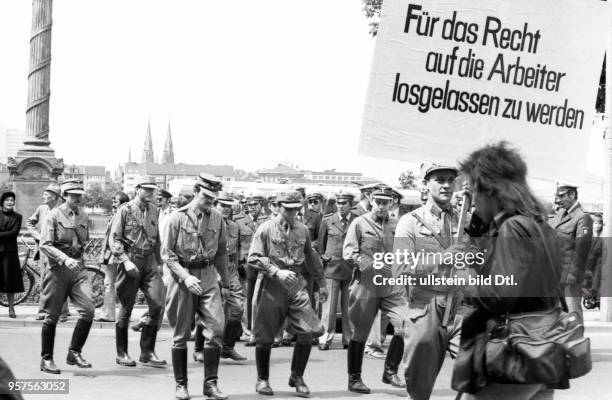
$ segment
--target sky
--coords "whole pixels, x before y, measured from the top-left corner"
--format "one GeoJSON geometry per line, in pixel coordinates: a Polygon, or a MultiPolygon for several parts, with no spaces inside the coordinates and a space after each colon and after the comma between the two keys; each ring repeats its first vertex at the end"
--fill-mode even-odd
{"type": "MultiPolygon", "coordinates": [[[[126,161],[129,147],[134,160],[140,160],[147,124],[150,119],[155,153],[160,159],[169,120],[171,124],[176,162],[226,164],[251,171],[274,167],[278,162],[289,161],[304,169],[354,171],[395,183],[402,170],[416,168],[420,160],[410,163],[359,156],[357,149],[375,39],[370,36],[368,23],[361,9],[361,1],[337,0],[321,3],[282,0],[214,2],[191,0],[107,0],[103,2],[88,0],[62,0],[53,3],[50,127],[50,139],[58,157],[63,157],[65,162],[113,167],[126,161]]],[[[2,1],[0,8],[0,125],[25,131],[25,115],[31,10],[31,1],[2,1]]]]}

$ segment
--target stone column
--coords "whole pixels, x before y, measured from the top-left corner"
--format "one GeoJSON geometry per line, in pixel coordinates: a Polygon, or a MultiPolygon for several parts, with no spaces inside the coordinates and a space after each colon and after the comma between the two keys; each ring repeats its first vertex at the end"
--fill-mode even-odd
{"type": "Polygon", "coordinates": [[[30,66],[28,74],[28,96],[26,114],[26,132],[28,136],[23,146],[18,152],[16,157],[9,157],[8,165],[12,187],[16,194],[16,210],[24,216],[24,220],[31,215],[40,202],[42,191],[51,182],[55,182],[63,170],[63,160],[56,158],[54,150],[50,147],[49,134],[49,113],[51,50],[52,0],[32,0],[33,9],[32,26],[30,42],[30,66]]]}

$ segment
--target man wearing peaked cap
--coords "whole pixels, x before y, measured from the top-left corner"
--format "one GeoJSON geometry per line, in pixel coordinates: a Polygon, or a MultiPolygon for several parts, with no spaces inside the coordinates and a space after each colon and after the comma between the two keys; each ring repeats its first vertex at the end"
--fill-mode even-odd
{"type": "Polygon", "coordinates": [[[370,196],[374,189],[383,184],[380,182],[372,183],[360,186],[359,189],[361,193],[361,198],[359,202],[352,210],[353,213],[358,216],[368,213],[372,207],[371,200],[370,196]]]}
{"type": "MultiPolygon", "coordinates": [[[[436,380],[444,361],[444,354],[448,351],[454,358],[458,344],[462,318],[457,311],[457,305],[454,301],[453,287],[446,285],[415,285],[410,287],[409,317],[406,321],[406,347],[405,358],[407,366],[405,370],[406,387],[409,397],[416,399],[426,399],[430,397],[436,380]],[[429,363],[430,368],[422,368],[424,363],[429,363]]],[[[394,268],[394,276],[408,275],[413,276],[449,276],[454,266],[449,263],[441,262],[445,253],[452,245],[452,238],[459,228],[459,217],[451,202],[454,193],[453,188],[458,172],[456,168],[434,164],[423,167],[424,182],[429,195],[425,205],[401,217],[396,230],[393,252],[403,252],[409,254],[420,252],[433,255],[432,261],[416,259],[404,264],[395,263],[394,268]]]]}
{"type": "Polygon", "coordinates": [[[240,244],[239,271],[243,277],[241,282],[246,296],[245,308],[246,322],[245,331],[250,337],[247,346],[253,346],[255,345],[251,330],[253,325],[254,311],[255,306],[253,302],[258,273],[246,262],[252,239],[258,227],[269,218],[262,212],[265,200],[264,194],[260,191],[255,191],[250,193],[247,199],[247,205],[250,212],[243,218],[235,220],[239,226],[241,242],[240,244]]]}
{"type": "Polygon", "coordinates": [[[142,365],[153,367],[164,367],[167,361],[159,359],[155,353],[155,344],[158,330],[163,312],[163,298],[164,288],[160,273],[161,265],[158,210],[153,201],[157,186],[153,177],[145,176],[135,181],[136,196],[118,210],[112,221],[109,233],[109,247],[115,259],[120,263],[117,271],[116,290],[120,304],[119,313],[116,323],[116,364],[132,367],[137,365],[128,355],[128,328],[138,289],[142,291],[148,306],[148,321],[142,328],[140,340],[141,354],[139,360],[142,365]]]}
{"type": "Polygon", "coordinates": [[[227,227],[222,214],[213,207],[215,199],[219,197],[221,182],[216,178],[207,174],[200,174],[194,186],[194,197],[190,203],[172,213],[169,218],[165,236],[162,241],[162,258],[171,272],[166,301],[166,312],[173,332],[172,359],[175,381],[175,398],[180,399],[189,399],[187,387],[187,341],[191,335],[191,326],[197,313],[197,323],[203,325],[207,334],[203,349],[204,375],[204,396],[215,399],[228,399],[218,386],[218,368],[222,351],[225,322],[223,299],[229,299],[231,283],[229,268],[227,227]]]}
{"type": "MultiPolygon", "coordinates": [[[[39,205],[31,216],[27,219],[26,224],[29,232],[36,241],[38,247],[40,245],[40,236],[43,223],[50,210],[58,206],[62,202],[60,185],[56,183],[52,183],[47,186],[43,192],[42,198],[43,204],[39,205]]],[[[39,313],[36,319],[39,320],[44,320],[45,314],[43,307],[44,303],[44,298],[41,293],[39,301],[39,313]]],[[[68,301],[66,301],[62,307],[62,309],[59,320],[61,322],[66,321],[68,314],[68,301]]],[[[37,248],[35,253],[34,260],[40,260],[44,264],[45,262],[44,257],[40,259],[40,250],[37,248]]],[[[47,268],[41,268],[41,282],[43,282],[47,268]]]]}
{"type": "Polygon", "coordinates": [[[391,252],[397,220],[389,217],[389,210],[393,197],[391,187],[380,185],[370,194],[373,207],[371,211],[356,218],[349,226],[343,246],[343,258],[353,267],[353,278],[356,283],[350,287],[350,298],[355,300],[349,305],[349,316],[354,328],[347,352],[347,363],[349,379],[348,386],[349,391],[360,393],[370,393],[370,389],[362,382],[361,375],[365,343],[379,309],[383,317],[388,317],[394,327],[394,336],[390,343],[384,367],[382,382],[398,387],[404,386],[397,374],[403,353],[403,325],[407,310],[407,300],[404,287],[386,284],[382,279],[391,277],[390,266],[385,264],[381,266],[375,265],[374,254],[391,252]]]}
{"type": "MultiPolygon", "coordinates": [[[[237,361],[243,361],[247,359],[236,352],[235,347],[236,339],[240,333],[241,327],[241,319],[243,315],[243,305],[245,297],[243,292],[238,273],[237,260],[237,256],[239,252],[239,245],[240,241],[238,224],[231,218],[235,202],[231,195],[227,192],[219,192],[216,201],[216,208],[222,215],[226,227],[227,251],[229,261],[228,270],[230,277],[229,296],[223,298],[223,305],[226,319],[223,337],[223,345],[220,358],[228,358],[237,361]]],[[[203,350],[204,346],[203,325],[198,323],[196,330],[194,350],[194,360],[200,362],[204,362],[204,357],[203,350]]]]}
{"type": "Polygon", "coordinates": [[[277,198],[281,208],[280,214],[272,219],[265,222],[257,229],[249,251],[248,263],[263,274],[262,291],[253,328],[255,334],[257,375],[256,392],[271,396],[273,392],[269,384],[269,370],[271,350],[275,337],[286,318],[289,330],[297,335],[297,342],[294,348],[289,386],[295,387],[298,396],[308,397],[310,392],[303,379],[303,375],[310,355],[312,338],[319,337],[325,330],[311,306],[303,273],[306,269],[321,285],[321,298],[324,303],[328,294],[320,260],[312,248],[307,228],[296,220],[297,212],[302,206],[302,197],[296,190],[279,192],[277,198]]]}
{"type": "Polygon", "coordinates": [[[549,223],[559,236],[562,250],[562,265],[561,282],[565,292],[566,302],[570,312],[575,311],[582,320],[583,316],[581,302],[581,288],[585,273],[585,268],[592,238],[592,219],[583,209],[578,200],[578,186],[569,182],[557,182],[556,199],[560,207],[555,216],[549,223]]]}
{"type": "Polygon", "coordinates": [[[79,209],[81,198],[85,192],[81,184],[74,182],[65,182],[60,186],[65,203],[49,211],[43,224],[40,240],[40,250],[45,257],[49,268],[45,274],[42,289],[46,316],[42,328],[42,345],[40,369],[45,372],[59,374],[60,372],[53,360],[53,354],[56,326],[62,306],[69,296],[75,305],[80,317],[75,326],[66,361],[70,365],[75,365],[81,368],[90,368],[91,364],[82,357],[81,352],[89,333],[94,315],[93,290],[84,265],[83,256],[85,245],[89,241],[88,218],[86,213],[79,209]]]}
{"type": "Polygon", "coordinates": [[[322,322],[326,329],[326,333],[319,338],[319,350],[329,350],[334,338],[336,325],[336,312],[339,299],[341,304],[342,322],[342,346],[347,349],[351,337],[352,331],[348,313],[349,297],[349,285],[352,274],[352,267],[342,257],[344,240],[349,226],[356,217],[351,211],[352,202],[355,196],[346,192],[339,192],[335,195],[338,212],[326,215],[322,221],[318,237],[318,246],[324,262],[324,274],[327,284],[327,289],[330,294],[330,300],[322,308],[322,322]]]}

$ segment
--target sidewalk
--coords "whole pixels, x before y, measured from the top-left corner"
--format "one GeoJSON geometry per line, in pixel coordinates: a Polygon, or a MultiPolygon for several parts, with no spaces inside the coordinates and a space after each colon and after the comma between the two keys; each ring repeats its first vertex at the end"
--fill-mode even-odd
{"type": "MultiPolygon", "coordinates": [[[[10,326],[25,327],[41,325],[43,321],[34,319],[38,316],[38,305],[15,305],[15,312],[18,318],[8,318],[8,308],[0,307],[0,326],[10,326]]],[[[59,326],[64,327],[70,327],[75,325],[78,318],[78,314],[73,307],[70,307],[70,311],[71,315],[68,317],[68,321],[62,323],[58,323],[59,326]]],[[[136,322],[147,310],[147,305],[136,305],[133,310],[131,318],[132,322],[136,322]]],[[[115,329],[115,322],[102,322],[94,321],[92,325],[92,329],[115,329]]],[[[166,317],[162,324],[162,328],[166,328],[169,326],[166,317]]],[[[96,308],[96,315],[99,311],[96,308]]]]}

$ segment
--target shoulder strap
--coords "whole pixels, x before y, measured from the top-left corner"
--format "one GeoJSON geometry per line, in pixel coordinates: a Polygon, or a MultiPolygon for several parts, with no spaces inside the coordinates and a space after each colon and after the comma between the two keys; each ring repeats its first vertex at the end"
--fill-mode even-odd
{"type": "Polygon", "coordinates": [[[451,244],[446,243],[442,237],[438,234],[437,234],[432,226],[424,221],[417,213],[413,212],[409,215],[411,215],[420,223],[433,234],[434,238],[439,242],[443,249],[447,249],[450,245],[451,244]]]}
{"type": "Polygon", "coordinates": [[[188,209],[185,213],[185,214],[188,219],[193,226],[197,234],[199,241],[200,245],[202,248],[202,254],[206,254],[206,247],[201,234],[200,235],[199,229],[197,224],[189,214],[189,210],[188,209]]]}
{"type": "MultiPolygon", "coordinates": [[[[73,231],[76,236],[79,243],[84,250],[85,246],[85,245],[77,230],[76,231],[76,226],[75,226],[73,231]]],[[[67,222],[71,224],[71,223],[68,216],[65,214],[63,210],[58,208],[59,213],[61,217],[62,218],[67,222]]]]}

